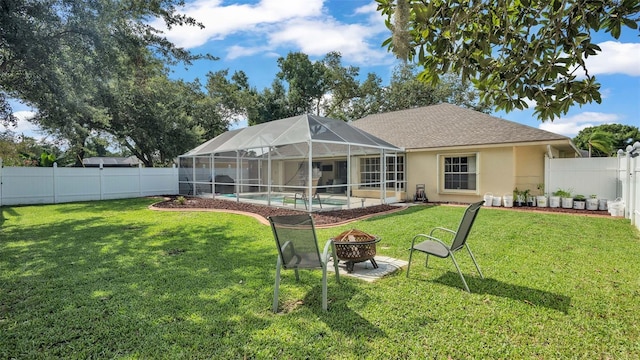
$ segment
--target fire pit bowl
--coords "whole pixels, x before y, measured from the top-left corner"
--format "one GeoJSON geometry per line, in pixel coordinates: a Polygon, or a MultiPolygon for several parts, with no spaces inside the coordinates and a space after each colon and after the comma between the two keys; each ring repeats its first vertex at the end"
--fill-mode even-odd
{"type": "Polygon", "coordinates": [[[379,268],[374,258],[376,254],[376,243],[382,239],[377,236],[368,234],[356,229],[352,229],[344,232],[333,238],[332,239],[334,243],[338,259],[346,262],[347,272],[352,274],[355,263],[362,262],[369,260],[374,268],[379,268]]]}

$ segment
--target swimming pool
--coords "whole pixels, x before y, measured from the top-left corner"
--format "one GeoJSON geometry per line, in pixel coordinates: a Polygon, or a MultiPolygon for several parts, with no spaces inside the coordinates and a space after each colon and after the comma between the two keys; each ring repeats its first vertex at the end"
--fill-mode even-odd
{"type": "MultiPolygon", "coordinates": [[[[294,195],[271,194],[270,198],[272,203],[289,204],[294,204],[294,195]]],[[[239,199],[252,200],[263,202],[268,202],[269,198],[269,194],[259,193],[254,194],[241,194],[239,199]]],[[[321,198],[321,205],[342,206],[347,205],[346,199],[332,198],[321,198]]],[[[220,196],[232,199],[236,199],[236,194],[224,194],[220,196]]],[[[303,205],[305,204],[304,200],[298,198],[296,201],[296,205],[303,205]]],[[[319,205],[318,200],[314,198],[312,202],[313,205],[319,205]]]]}

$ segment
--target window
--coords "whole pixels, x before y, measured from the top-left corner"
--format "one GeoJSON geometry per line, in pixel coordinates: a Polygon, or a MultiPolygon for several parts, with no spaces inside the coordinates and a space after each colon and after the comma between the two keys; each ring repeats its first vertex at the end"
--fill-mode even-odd
{"type": "Polygon", "coordinates": [[[361,188],[380,188],[380,157],[373,157],[371,158],[362,158],[360,162],[360,176],[361,188]]]}
{"type": "MultiPolygon", "coordinates": [[[[381,173],[380,162],[380,157],[372,157],[368,158],[362,158],[360,161],[360,188],[379,188],[381,184],[380,173],[381,173]]],[[[402,189],[404,186],[404,156],[399,156],[395,157],[386,157],[385,174],[387,182],[387,188],[393,189],[395,185],[394,180],[400,184],[402,189]],[[394,165],[394,159],[396,162],[394,165]],[[397,167],[397,173],[395,173],[397,167]]]]}
{"type": "Polygon", "coordinates": [[[443,169],[444,175],[444,190],[477,190],[477,178],[476,155],[467,155],[465,156],[445,156],[444,159],[443,169]]]}

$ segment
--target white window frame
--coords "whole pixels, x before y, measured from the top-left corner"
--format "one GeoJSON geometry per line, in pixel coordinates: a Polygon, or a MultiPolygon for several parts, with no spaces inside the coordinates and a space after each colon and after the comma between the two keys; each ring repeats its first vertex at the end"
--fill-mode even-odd
{"type": "MultiPolygon", "coordinates": [[[[359,163],[360,189],[379,189],[384,180],[379,178],[381,173],[380,164],[380,156],[367,156],[360,158],[359,163]],[[374,178],[378,181],[365,181],[365,173],[370,175],[369,178],[374,178]],[[374,164],[367,163],[371,160],[374,160],[378,162],[374,164]]],[[[385,172],[386,180],[391,180],[390,176],[393,175],[397,178],[392,182],[400,185],[399,190],[404,191],[406,156],[407,155],[403,154],[401,155],[395,155],[396,163],[396,167],[401,167],[401,169],[392,167],[387,162],[386,156],[383,161],[385,162],[385,172]],[[400,162],[401,160],[401,164],[397,164],[400,162]]]]}
{"type": "Polygon", "coordinates": [[[480,174],[480,154],[477,152],[472,152],[468,153],[456,153],[438,154],[438,182],[439,180],[438,188],[440,193],[445,194],[471,194],[475,195],[479,194],[480,174]],[[464,158],[467,157],[475,157],[475,169],[473,172],[469,171],[465,172],[468,174],[475,174],[475,189],[449,189],[445,188],[445,176],[447,172],[445,170],[445,164],[446,158],[464,158]]]}

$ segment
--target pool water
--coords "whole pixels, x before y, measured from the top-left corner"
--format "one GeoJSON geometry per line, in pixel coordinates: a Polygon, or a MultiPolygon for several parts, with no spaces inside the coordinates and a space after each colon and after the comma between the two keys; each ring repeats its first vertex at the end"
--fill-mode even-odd
{"type": "MultiPolygon", "coordinates": [[[[277,203],[286,203],[293,204],[294,200],[294,196],[286,196],[278,194],[271,194],[271,201],[277,203]]],[[[245,199],[268,202],[269,198],[268,194],[244,194],[240,196],[241,199],[245,199]]],[[[341,206],[347,205],[347,201],[342,199],[337,199],[327,198],[321,200],[322,205],[326,205],[341,206]]],[[[236,194],[223,194],[222,197],[232,198],[236,198],[236,194]]],[[[304,205],[305,202],[302,199],[298,198],[296,204],[304,205]]],[[[318,200],[314,198],[311,204],[319,205],[318,200]]]]}

